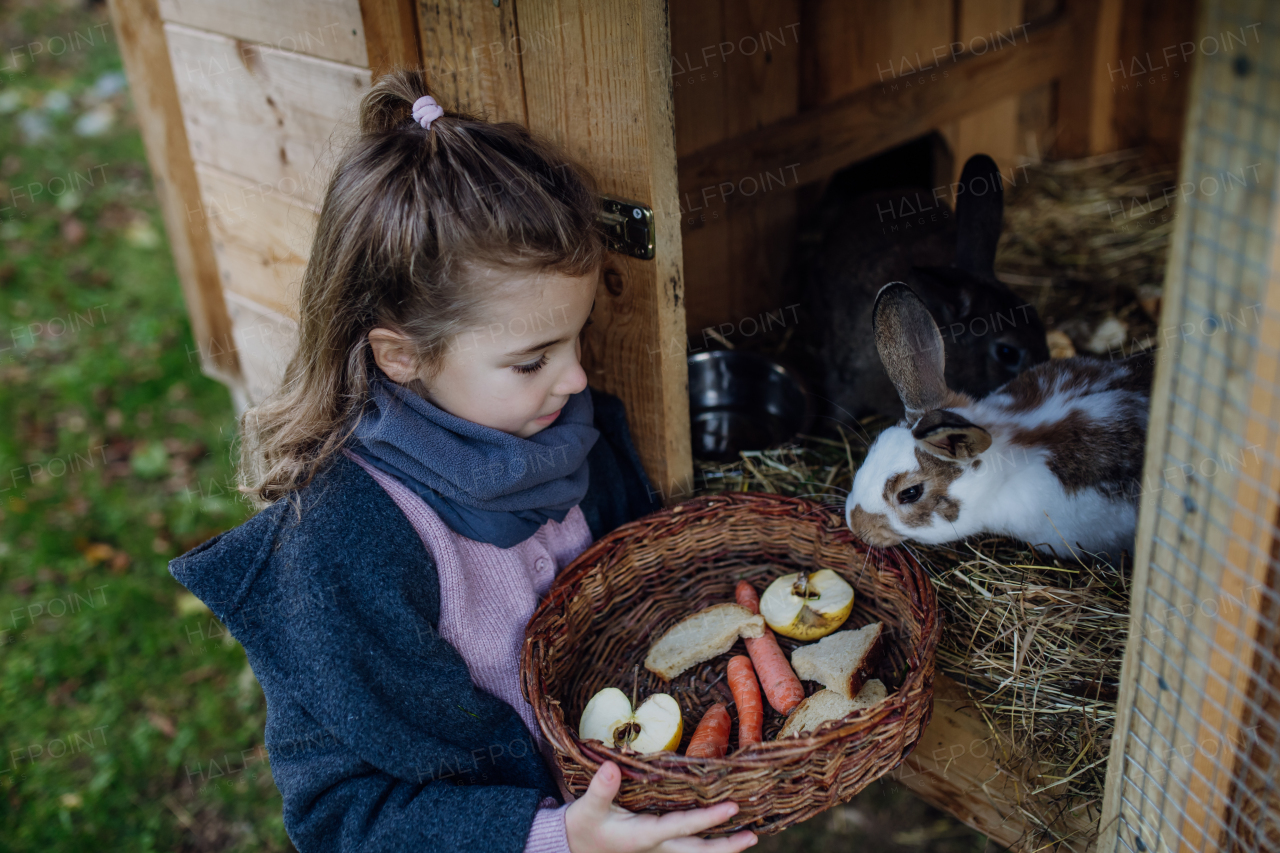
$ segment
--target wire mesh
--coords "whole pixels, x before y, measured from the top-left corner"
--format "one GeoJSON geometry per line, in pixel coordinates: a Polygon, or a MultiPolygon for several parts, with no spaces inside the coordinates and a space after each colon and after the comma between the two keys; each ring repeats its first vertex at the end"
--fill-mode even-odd
{"type": "Polygon", "coordinates": [[[1202,4],[1180,187],[1181,206],[1165,291],[1161,356],[1153,402],[1135,568],[1130,636],[1099,849],[1122,851],[1272,851],[1280,849],[1277,730],[1280,713],[1280,605],[1276,579],[1280,429],[1280,260],[1275,249],[1277,154],[1280,149],[1280,4],[1270,0],[1207,0],[1202,4]]]}

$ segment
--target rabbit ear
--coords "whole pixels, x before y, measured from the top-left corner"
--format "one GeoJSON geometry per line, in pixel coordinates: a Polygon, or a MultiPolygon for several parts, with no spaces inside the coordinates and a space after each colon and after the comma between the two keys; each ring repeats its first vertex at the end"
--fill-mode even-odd
{"type": "Polygon", "coordinates": [[[993,276],[996,250],[1001,230],[1003,211],[1003,193],[1001,176],[995,163],[988,155],[978,154],[969,158],[964,167],[956,193],[957,240],[955,266],[977,275],[993,276]]]}
{"type": "Polygon", "coordinates": [[[876,344],[881,360],[906,409],[907,416],[912,422],[928,411],[941,407],[948,394],[944,376],[944,354],[942,337],[935,322],[922,301],[904,282],[894,282],[884,286],[877,295],[873,310],[873,325],[876,344]]]}
{"type": "Polygon", "coordinates": [[[988,431],[953,412],[939,409],[926,413],[913,428],[912,433],[919,448],[932,455],[954,460],[976,457],[991,446],[992,439],[988,431]]]}

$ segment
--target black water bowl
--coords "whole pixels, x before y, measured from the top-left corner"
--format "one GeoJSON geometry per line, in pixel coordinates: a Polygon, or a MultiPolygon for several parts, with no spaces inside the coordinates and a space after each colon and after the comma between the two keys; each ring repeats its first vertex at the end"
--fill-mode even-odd
{"type": "Polygon", "coordinates": [[[692,444],[693,456],[711,461],[733,461],[741,450],[760,450],[785,442],[808,427],[810,416],[808,393],[798,375],[760,353],[736,350],[697,352],[688,357],[692,444]]]}

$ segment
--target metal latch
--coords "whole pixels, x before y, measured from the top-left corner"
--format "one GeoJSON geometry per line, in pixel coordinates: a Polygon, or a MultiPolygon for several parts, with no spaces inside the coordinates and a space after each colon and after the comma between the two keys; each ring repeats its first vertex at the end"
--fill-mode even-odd
{"type": "Polygon", "coordinates": [[[653,210],[639,203],[602,195],[602,209],[598,218],[604,228],[606,243],[610,250],[648,261],[654,258],[655,252],[653,210]]]}

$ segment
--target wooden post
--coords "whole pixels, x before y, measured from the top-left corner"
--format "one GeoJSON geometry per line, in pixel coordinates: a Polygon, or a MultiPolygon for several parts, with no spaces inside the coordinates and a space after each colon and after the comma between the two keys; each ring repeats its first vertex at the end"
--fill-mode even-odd
{"type": "Polygon", "coordinates": [[[517,33],[515,3],[510,1],[496,5],[465,0],[419,0],[418,7],[422,61],[430,86],[449,102],[464,110],[482,114],[492,121],[512,121],[527,125],[520,57],[528,50],[537,49],[537,44],[517,33]]]}
{"type": "Polygon", "coordinates": [[[677,191],[670,47],[666,4],[660,0],[521,0],[517,9],[519,33],[528,45],[521,56],[529,128],[557,142],[595,175],[603,192],[647,204],[655,211],[656,257],[647,261],[614,256],[584,347],[584,360],[592,385],[619,396],[626,405],[632,434],[650,480],[668,503],[690,496],[693,490],[688,401],[682,251],[677,191]]]}
{"type": "Polygon", "coordinates": [[[1123,0],[1065,0],[1067,20],[1071,28],[1072,70],[1061,77],[1058,83],[1058,134],[1055,141],[1055,155],[1062,157],[1081,157],[1114,150],[1116,135],[1114,127],[1114,100],[1108,69],[1123,61],[1119,51],[1123,0]]]}
{"type": "Polygon", "coordinates": [[[409,0],[360,0],[359,5],[364,28],[369,70],[374,81],[394,66],[415,67],[421,64],[421,50],[414,4],[409,0]]]}
{"type": "MultiPolygon", "coordinates": [[[[1256,829],[1276,833],[1273,817],[1246,817],[1274,781],[1273,752],[1280,675],[1274,665],[1277,640],[1276,555],[1280,500],[1280,434],[1275,425],[1280,369],[1280,252],[1275,200],[1280,181],[1274,155],[1279,126],[1266,95],[1277,77],[1268,65],[1234,62],[1237,56],[1196,54],[1180,182],[1199,191],[1180,199],[1164,289],[1162,328],[1180,331],[1161,343],[1152,400],[1134,566],[1130,627],[1107,777],[1101,833],[1108,850],[1119,839],[1125,849],[1188,851],[1275,848],[1275,836],[1247,846],[1256,829]]],[[[1277,6],[1228,3],[1203,3],[1196,33],[1207,37],[1257,11],[1261,45],[1240,29],[1240,40],[1263,56],[1276,46],[1277,6]]]]}
{"type": "MultiPolygon", "coordinates": [[[[1280,352],[1268,345],[1256,351],[1240,464],[1235,477],[1235,505],[1219,587],[1219,601],[1241,603],[1238,607],[1217,607],[1209,648],[1208,669],[1217,676],[1206,680],[1199,724],[1193,744],[1217,743],[1217,750],[1197,749],[1192,760],[1191,791],[1185,814],[1182,850],[1233,849],[1227,830],[1235,818],[1229,810],[1235,798],[1238,813],[1245,791],[1265,797],[1269,786],[1268,771],[1274,772],[1270,750],[1250,744],[1276,738],[1277,718],[1254,710],[1275,703],[1280,687],[1268,658],[1276,644],[1275,562],[1280,514],[1280,438],[1273,416],[1280,401],[1280,352]]],[[[1258,341],[1280,341],[1280,223],[1271,222],[1269,277],[1261,308],[1258,341]]],[[[1270,815],[1273,833],[1280,816],[1270,815]]]]}
{"type": "Polygon", "coordinates": [[[241,384],[241,374],[206,218],[203,214],[199,187],[184,125],[167,42],[157,0],[111,0],[108,4],[152,172],[175,265],[182,286],[203,372],[238,390],[241,384]]]}

